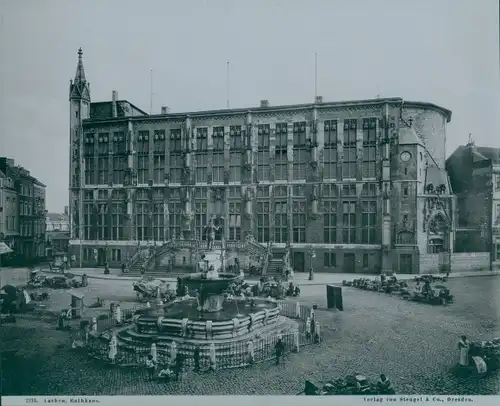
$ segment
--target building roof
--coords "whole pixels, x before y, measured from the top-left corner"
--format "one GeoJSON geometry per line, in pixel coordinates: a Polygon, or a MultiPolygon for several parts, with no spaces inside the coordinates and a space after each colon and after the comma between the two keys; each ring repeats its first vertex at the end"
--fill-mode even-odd
{"type": "Polygon", "coordinates": [[[446,116],[447,122],[451,121],[452,112],[445,108],[431,103],[412,101],[405,101],[401,98],[386,98],[347,101],[312,103],[263,107],[253,107],[230,109],[223,109],[204,111],[160,114],[130,117],[92,119],[92,118],[84,120],[93,122],[106,121],[128,120],[129,119],[140,120],[157,119],[161,118],[166,119],[175,119],[184,118],[188,116],[197,117],[208,117],[216,115],[230,116],[251,113],[277,113],[282,111],[299,110],[316,108],[319,110],[331,108],[354,108],[369,105],[374,106],[379,105],[400,103],[407,107],[424,108],[435,110],[446,116]]]}
{"type": "Polygon", "coordinates": [[[447,161],[458,159],[460,160],[465,159],[471,159],[475,162],[491,159],[492,163],[499,164],[500,162],[500,148],[490,147],[485,147],[477,146],[473,143],[471,143],[464,146],[464,145],[459,146],[450,156],[447,161]]]}
{"type": "Polygon", "coordinates": [[[441,184],[445,185],[448,191],[451,191],[450,184],[446,171],[436,166],[429,166],[426,168],[425,187],[426,187],[431,183],[435,188],[441,184]]]}
{"type": "Polygon", "coordinates": [[[400,127],[399,132],[399,141],[398,141],[400,145],[419,145],[424,146],[424,144],[420,137],[418,135],[413,127],[409,127],[406,125],[404,125],[400,127]]]}
{"type": "Polygon", "coordinates": [[[50,222],[51,221],[57,222],[60,221],[69,221],[69,217],[63,213],[47,213],[46,216],[50,222]]]}

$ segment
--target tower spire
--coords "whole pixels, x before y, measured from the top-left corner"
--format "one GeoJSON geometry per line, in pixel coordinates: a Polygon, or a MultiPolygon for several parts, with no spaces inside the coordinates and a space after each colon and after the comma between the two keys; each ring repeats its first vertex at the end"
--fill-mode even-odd
{"type": "Polygon", "coordinates": [[[84,68],[83,63],[83,53],[82,48],[78,48],[78,59],[76,71],[74,81],[71,82],[70,87],[70,99],[81,99],[90,102],[90,84],[86,80],[84,68]]]}
{"type": "Polygon", "coordinates": [[[83,57],[83,52],[81,46],[78,50],[78,62],[75,77],[74,83],[77,84],[85,84],[86,82],[85,74],[84,69],[82,55],[83,57]]]}

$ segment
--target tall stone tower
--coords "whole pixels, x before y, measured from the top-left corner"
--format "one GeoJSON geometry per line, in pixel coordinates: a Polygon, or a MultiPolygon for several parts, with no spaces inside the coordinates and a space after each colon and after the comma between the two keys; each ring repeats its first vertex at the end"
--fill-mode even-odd
{"type": "Polygon", "coordinates": [[[83,162],[83,138],[82,123],[84,119],[89,118],[90,114],[90,85],[87,81],[85,75],[82,57],[83,53],[81,47],[78,51],[78,61],[74,80],[70,81],[69,93],[70,111],[70,149],[69,188],[69,213],[71,236],[71,240],[76,240],[83,239],[83,221],[81,187],[83,186],[83,177],[84,173],[83,162]]]}

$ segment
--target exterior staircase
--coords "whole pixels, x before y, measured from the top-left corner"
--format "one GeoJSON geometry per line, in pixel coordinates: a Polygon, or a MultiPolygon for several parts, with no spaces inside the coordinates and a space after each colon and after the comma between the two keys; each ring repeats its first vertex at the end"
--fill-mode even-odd
{"type": "Polygon", "coordinates": [[[283,267],[284,266],[283,261],[282,259],[270,259],[268,263],[267,270],[267,276],[273,277],[274,276],[280,276],[282,275],[280,271],[283,267]]]}

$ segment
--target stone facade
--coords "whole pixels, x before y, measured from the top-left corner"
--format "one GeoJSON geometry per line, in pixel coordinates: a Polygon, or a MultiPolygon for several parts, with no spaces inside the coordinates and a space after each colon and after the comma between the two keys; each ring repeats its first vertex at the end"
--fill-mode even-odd
{"type": "Polygon", "coordinates": [[[129,103],[130,114],[119,115],[113,105],[123,104],[114,92],[109,109],[100,107],[98,116],[92,117],[93,103],[85,116],[76,114],[91,98],[71,97],[73,158],[71,162],[71,246],[76,256],[83,255],[83,263],[110,261],[110,251],[115,250],[113,262],[123,261],[134,253],[138,246],[164,242],[176,238],[205,238],[205,227],[211,219],[219,226],[216,237],[234,241],[252,237],[264,245],[272,239],[275,256],[283,255],[287,241],[291,244],[293,265],[298,270],[307,270],[311,265],[316,271],[343,272],[378,272],[382,269],[418,273],[420,254],[427,254],[429,236],[428,225],[439,214],[446,224],[445,241],[450,239],[452,217],[450,189],[441,163],[445,140],[445,124],[451,119],[451,112],[429,103],[405,102],[399,98],[212,111],[177,114],[147,115],[129,103]],[[438,181],[429,179],[429,167],[439,174],[438,181]],[[427,189],[430,183],[440,190],[427,189]]]}

